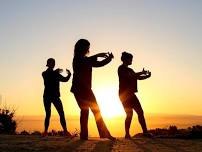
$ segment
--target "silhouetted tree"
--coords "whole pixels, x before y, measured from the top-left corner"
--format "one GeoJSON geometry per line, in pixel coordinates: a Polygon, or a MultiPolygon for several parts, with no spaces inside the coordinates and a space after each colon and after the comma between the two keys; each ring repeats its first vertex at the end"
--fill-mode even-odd
{"type": "Polygon", "coordinates": [[[28,131],[24,130],[20,132],[20,135],[30,135],[30,133],[28,131]]]}
{"type": "Polygon", "coordinates": [[[189,138],[200,139],[202,138],[202,126],[198,125],[194,126],[191,127],[193,128],[189,128],[190,130],[189,138]]]}
{"type": "Polygon", "coordinates": [[[178,131],[178,129],[175,125],[171,126],[173,125],[169,126],[168,133],[171,134],[176,134],[178,131]]]}
{"type": "Polygon", "coordinates": [[[14,119],[15,110],[10,110],[7,108],[0,108],[0,134],[14,134],[16,130],[16,125],[17,127],[16,121],[14,119]]]}

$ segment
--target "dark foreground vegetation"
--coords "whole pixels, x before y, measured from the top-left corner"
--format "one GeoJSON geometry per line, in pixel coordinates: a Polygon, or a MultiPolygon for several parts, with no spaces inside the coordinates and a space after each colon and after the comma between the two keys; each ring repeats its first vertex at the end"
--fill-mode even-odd
{"type": "MultiPolygon", "coordinates": [[[[149,130],[149,132],[154,136],[152,137],[159,138],[171,138],[188,139],[202,139],[202,126],[200,125],[194,125],[196,126],[189,127],[185,129],[178,129],[177,126],[171,126],[168,128],[158,128],[149,130]]],[[[135,137],[140,137],[143,135],[140,133],[138,134],[136,134],[135,137]]]]}
{"type": "Polygon", "coordinates": [[[17,125],[16,121],[14,119],[15,110],[9,110],[11,109],[4,107],[6,108],[1,108],[0,106],[0,134],[15,134],[16,129],[17,125]]]}
{"type": "MultiPolygon", "coordinates": [[[[171,126],[168,128],[158,128],[149,130],[150,133],[153,134],[154,137],[161,138],[171,138],[190,139],[202,139],[202,127],[201,125],[197,125],[195,126],[189,127],[185,129],[178,129],[177,126],[171,126]]],[[[29,132],[25,130],[20,132],[16,132],[17,123],[16,122],[14,119],[15,110],[11,110],[8,108],[3,107],[5,108],[0,108],[0,134],[9,134],[28,135],[42,135],[42,133],[38,131],[29,132]]],[[[61,131],[57,131],[53,130],[48,133],[49,136],[63,136],[63,132],[61,131]]],[[[76,129],[74,133],[73,131],[73,134],[78,134],[79,131],[76,129]]],[[[136,137],[143,135],[140,133],[136,135],[134,136],[136,137]]]]}

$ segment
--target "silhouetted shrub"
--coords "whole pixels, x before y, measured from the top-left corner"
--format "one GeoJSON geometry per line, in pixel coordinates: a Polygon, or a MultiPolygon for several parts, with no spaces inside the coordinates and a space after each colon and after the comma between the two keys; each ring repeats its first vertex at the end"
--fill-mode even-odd
{"type": "Polygon", "coordinates": [[[0,134],[14,134],[16,130],[16,125],[17,127],[16,121],[14,119],[15,110],[10,110],[7,108],[3,108],[1,109],[0,107],[0,134]]]}
{"type": "Polygon", "coordinates": [[[174,134],[178,133],[178,130],[176,126],[169,126],[168,132],[170,133],[168,134],[174,134]]]}
{"type": "Polygon", "coordinates": [[[153,134],[153,136],[159,138],[157,137],[162,138],[173,138],[190,139],[202,139],[202,126],[198,125],[190,127],[189,127],[186,129],[179,129],[175,126],[169,126],[169,128],[168,129],[164,129],[158,128],[149,130],[149,132],[153,134]]]}
{"type": "Polygon", "coordinates": [[[30,133],[28,131],[24,130],[20,132],[20,135],[30,135],[30,133]]]}
{"type": "Polygon", "coordinates": [[[198,125],[194,126],[191,127],[193,128],[189,128],[190,130],[189,138],[199,139],[200,138],[201,140],[202,136],[202,126],[198,125]]]}

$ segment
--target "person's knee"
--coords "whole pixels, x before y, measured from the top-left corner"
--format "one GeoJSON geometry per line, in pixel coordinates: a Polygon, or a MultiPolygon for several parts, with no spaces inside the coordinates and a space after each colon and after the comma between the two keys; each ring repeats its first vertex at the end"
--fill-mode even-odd
{"type": "Polygon", "coordinates": [[[127,118],[132,118],[133,114],[133,111],[131,110],[127,110],[126,115],[127,118]]]}
{"type": "Polygon", "coordinates": [[[81,110],[81,114],[84,115],[88,114],[89,112],[90,111],[86,108],[82,109],[81,110]]]}
{"type": "Polygon", "coordinates": [[[46,114],[46,115],[45,119],[48,120],[49,120],[51,115],[50,114],[46,114]]]}
{"type": "Polygon", "coordinates": [[[100,114],[100,112],[99,108],[93,108],[95,107],[91,108],[93,114],[96,115],[100,114]]]}
{"type": "Polygon", "coordinates": [[[59,115],[61,118],[64,118],[64,113],[65,112],[61,111],[60,110],[59,115]]]}
{"type": "Polygon", "coordinates": [[[51,113],[51,109],[46,109],[46,117],[50,117],[51,113]]]}

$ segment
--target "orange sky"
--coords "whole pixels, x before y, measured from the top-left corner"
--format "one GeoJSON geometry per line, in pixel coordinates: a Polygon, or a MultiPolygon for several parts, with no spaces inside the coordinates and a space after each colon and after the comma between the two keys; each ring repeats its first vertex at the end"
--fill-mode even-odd
{"type": "MultiPolygon", "coordinates": [[[[201,59],[202,53],[202,41],[201,37],[202,33],[201,28],[202,24],[201,15],[201,9],[202,3],[198,1],[193,3],[190,1],[170,1],[162,2],[157,0],[156,3],[149,1],[117,1],[114,0],[110,1],[93,1],[88,4],[69,1],[64,1],[60,3],[31,1],[25,3],[21,1],[11,3],[8,1],[0,2],[0,32],[2,36],[0,39],[0,66],[1,64],[0,94],[2,98],[0,102],[1,106],[6,104],[17,108],[17,115],[45,115],[42,98],[43,94],[43,82],[41,74],[46,68],[45,66],[47,58],[52,57],[56,58],[56,67],[72,69],[73,48],[76,41],[81,38],[87,38],[91,43],[91,54],[102,52],[112,52],[115,58],[110,64],[105,67],[93,70],[93,88],[102,112],[104,116],[109,117],[119,115],[125,115],[121,104],[118,98],[118,80],[117,69],[120,64],[120,56],[122,51],[126,51],[130,52],[134,55],[134,59],[132,67],[135,71],[140,71],[144,67],[152,72],[152,78],[138,82],[139,93],[137,93],[145,113],[160,113],[177,114],[202,115],[201,106],[202,108],[202,69],[201,59]]],[[[70,93],[71,79],[66,83],[61,83],[61,97],[66,115],[79,115],[79,109],[72,93],[70,93]]],[[[57,114],[54,108],[52,114],[57,114]]]]}

